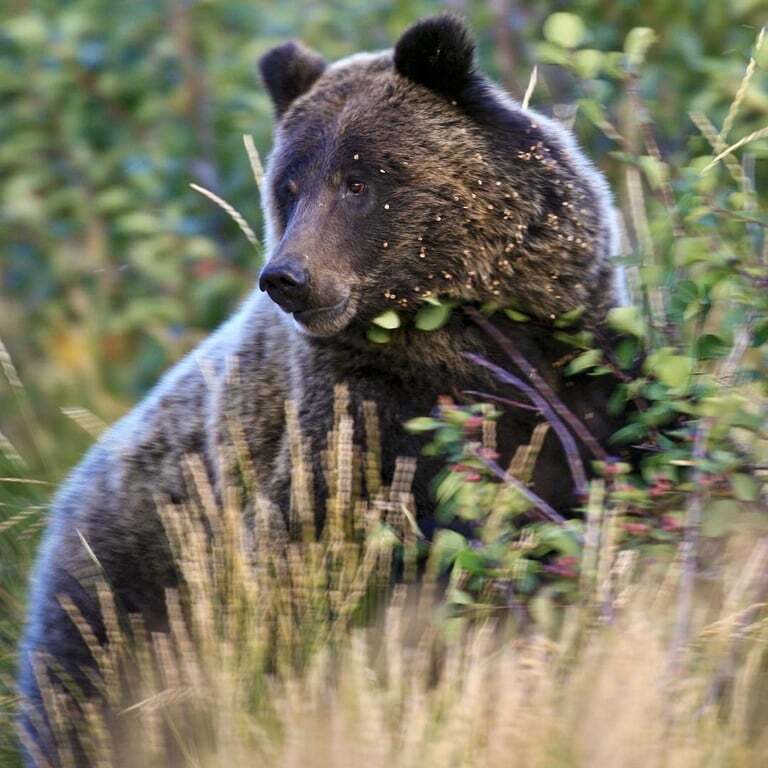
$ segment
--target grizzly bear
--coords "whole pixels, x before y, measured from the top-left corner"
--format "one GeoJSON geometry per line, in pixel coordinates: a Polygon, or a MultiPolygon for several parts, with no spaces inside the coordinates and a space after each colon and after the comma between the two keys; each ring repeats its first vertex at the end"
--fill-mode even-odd
{"type": "MultiPolygon", "coordinates": [[[[352,416],[361,421],[365,403],[376,403],[380,425],[382,472],[391,475],[397,456],[418,459],[412,491],[421,528],[429,538],[435,528],[430,481],[440,465],[421,456],[425,438],[402,429],[405,421],[429,413],[441,395],[467,402],[467,390],[519,397],[465,355],[470,351],[513,371],[512,362],[461,308],[488,304],[523,306],[534,321],[522,324],[495,314],[494,322],[598,440],[606,440],[614,428],[606,414],[607,385],[593,377],[564,379],[560,368],[566,348],[556,340],[552,320],[581,307],[583,326],[598,329],[615,300],[613,258],[616,247],[616,221],[606,183],[563,127],[514,101],[475,68],[474,44],[461,19],[446,14],[413,24],[390,51],[354,55],[331,64],[296,41],[274,48],[260,60],[261,75],[276,112],[275,137],[263,185],[267,259],[255,290],[233,317],[169,372],[143,402],[101,437],[57,495],[34,577],[21,663],[20,688],[28,703],[23,727],[56,764],[32,661],[38,654],[52,659],[74,679],[88,682],[82,672],[93,660],[59,597],[68,595],[99,637],[104,637],[89,576],[98,565],[125,611],[142,613],[149,628],[163,629],[164,590],[176,580],[156,508],[157,498],[185,499],[184,457],[199,454],[216,488],[219,452],[233,420],[239,425],[260,490],[283,514],[290,503],[291,460],[285,401],[292,401],[315,468],[315,509],[321,510],[326,489],[319,463],[332,425],[335,387],[346,385],[352,416]],[[427,297],[437,297],[457,307],[444,327],[425,333],[408,321],[427,297]],[[404,320],[386,345],[369,340],[370,321],[391,308],[404,320]]],[[[576,503],[563,449],[551,429],[538,458],[531,488],[553,507],[566,515],[576,503]]],[[[543,415],[535,410],[509,408],[498,423],[498,451],[504,464],[530,437],[543,415]]]]}

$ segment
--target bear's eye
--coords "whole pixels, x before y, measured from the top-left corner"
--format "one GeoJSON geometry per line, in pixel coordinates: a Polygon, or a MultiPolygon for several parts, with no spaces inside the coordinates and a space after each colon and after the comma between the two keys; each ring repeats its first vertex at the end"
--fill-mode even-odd
{"type": "Polygon", "coordinates": [[[355,195],[359,195],[366,191],[366,184],[359,180],[354,179],[350,179],[347,183],[347,189],[349,193],[355,195]]]}

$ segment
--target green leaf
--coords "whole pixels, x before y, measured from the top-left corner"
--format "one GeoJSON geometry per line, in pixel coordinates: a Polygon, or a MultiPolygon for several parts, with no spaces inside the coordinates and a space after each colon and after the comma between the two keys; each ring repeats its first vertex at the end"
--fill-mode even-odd
{"type": "Polygon", "coordinates": [[[630,30],[625,39],[624,46],[624,50],[627,55],[629,63],[631,67],[637,67],[644,61],[648,48],[656,41],[657,37],[653,29],[646,27],[637,27],[630,30]]]}
{"type": "Polygon", "coordinates": [[[711,359],[725,356],[730,351],[730,346],[718,336],[714,334],[704,334],[697,339],[696,344],[696,354],[699,359],[711,359]]]}
{"type": "Polygon", "coordinates": [[[594,341],[594,334],[586,330],[581,330],[575,333],[568,333],[564,331],[556,331],[553,336],[559,341],[569,346],[581,349],[590,349],[594,341]]]}
{"type": "Polygon", "coordinates": [[[405,422],[404,427],[408,432],[415,433],[433,431],[441,426],[441,422],[435,419],[428,417],[416,417],[405,422]]]}
{"type": "Polygon", "coordinates": [[[143,211],[135,211],[118,216],[115,220],[116,226],[124,233],[133,236],[154,234],[158,232],[162,225],[159,217],[150,213],[143,211]]]}
{"type": "Polygon", "coordinates": [[[733,493],[736,498],[742,501],[755,501],[759,498],[760,490],[760,485],[754,476],[744,473],[735,473],[730,478],[730,482],[733,493]]]}
{"type": "Polygon", "coordinates": [[[401,322],[399,314],[394,310],[388,310],[375,317],[372,321],[373,324],[382,328],[390,330],[393,330],[401,326],[401,322]]]}
{"type": "Polygon", "coordinates": [[[553,325],[558,328],[565,328],[574,324],[583,314],[586,308],[583,306],[578,306],[573,309],[557,317],[553,325]]]}
{"type": "Polygon", "coordinates": [[[672,246],[672,256],[675,264],[681,266],[688,266],[697,262],[705,262],[710,260],[712,251],[709,240],[704,237],[683,237],[675,240],[672,246]]]}
{"type": "Polygon", "coordinates": [[[568,52],[564,50],[561,46],[543,41],[540,41],[536,46],[536,59],[543,63],[552,64],[556,64],[564,66],[568,66],[568,52]]]}
{"type": "Polygon", "coordinates": [[[34,48],[38,46],[42,46],[48,38],[48,29],[42,15],[30,13],[10,19],[6,19],[4,25],[4,30],[5,34],[19,44],[34,48]]]}
{"type": "Polygon", "coordinates": [[[628,401],[628,394],[626,386],[622,385],[617,385],[610,397],[607,404],[608,413],[612,415],[618,415],[623,411],[628,401]]]}
{"type": "Polygon", "coordinates": [[[566,375],[573,375],[586,370],[592,368],[600,363],[603,355],[602,350],[596,349],[591,349],[582,353],[567,365],[566,370],[566,375]]]}
{"type": "Polygon", "coordinates": [[[471,418],[472,414],[466,410],[458,408],[450,408],[443,411],[441,415],[445,422],[457,426],[463,426],[467,420],[471,418]]]}
{"type": "Polygon", "coordinates": [[[612,444],[627,444],[641,441],[647,436],[647,430],[644,425],[637,423],[631,423],[620,429],[610,437],[609,442],[612,444]]]}
{"type": "Polygon", "coordinates": [[[437,534],[432,545],[432,556],[440,572],[444,571],[448,566],[452,565],[461,552],[467,549],[469,545],[465,537],[457,532],[445,529],[441,529],[437,534]]]}
{"type": "Polygon", "coordinates": [[[581,553],[581,547],[576,537],[575,532],[567,528],[552,524],[543,524],[536,529],[537,538],[540,544],[545,546],[549,550],[556,550],[559,554],[571,556],[580,557],[581,553]]]}
{"type": "Polygon", "coordinates": [[[619,342],[616,346],[614,352],[615,357],[618,364],[623,370],[627,370],[633,366],[640,350],[640,345],[637,339],[626,337],[619,342]]]}
{"type": "Polygon", "coordinates": [[[645,366],[646,372],[652,373],[664,384],[671,389],[680,390],[687,385],[694,370],[695,360],[691,357],[669,353],[671,348],[664,348],[648,356],[645,366]]]}
{"type": "Polygon", "coordinates": [[[505,308],[504,312],[508,318],[516,322],[527,322],[531,319],[529,316],[515,309],[511,308],[505,308]]]}
{"type": "Polygon", "coordinates": [[[368,328],[367,335],[368,340],[374,343],[381,344],[389,343],[390,339],[390,335],[389,331],[378,326],[373,325],[368,328]]]}
{"type": "Polygon", "coordinates": [[[438,329],[445,325],[449,319],[453,308],[451,304],[446,303],[430,304],[419,309],[415,317],[415,327],[420,330],[425,331],[433,331],[438,329]]]}
{"type": "Polygon", "coordinates": [[[578,101],[578,107],[582,114],[593,123],[598,126],[605,125],[607,118],[603,105],[593,99],[587,99],[585,98],[578,101]]]}
{"type": "Polygon", "coordinates": [[[480,311],[484,316],[489,317],[493,315],[501,306],[496,302],[490,301],[485,303],[480,307],[480,311]]]}
{"type": "Polygon", "coordinates": [[[632,306],[616,307],[610,310],[607,316],[607,322],[610,327],[619,332],[640,338],[644,337],[646,333],[645,324],[641,313],[638,307],[632,306]]]}
{"type": "Polygon", "coordinates": [[[484,557],[479,552],[467,546],[458,554],[454,561],[457,567],[473,575],[479,575],[484,573],[486,569],[484,557]]]}
{"type": "Polygon", "coordinates": [[[579,17],[573,14],[561,12],[550,15],[544,23],[543,32],[547,40],[568,49],[576,48],[584,39],[586,32],[585,25],[579,17]]]}
{"type": "Polygon", "coordinates": [[[602,68],[605,59],[604,54],[600,51],[592,49],[586,49],[575,52],[574,59],[576,68],[580,76],[584,79],[591,79],[597,76],[602,68]]]}
{"type": "Polygon", "coordinates": [[[669,423],[676,417],[677,411],[673,404],[665,401],[660,401],[654,403],[639,415],[641,422],[647,426],[661,426],[669,423]]]}

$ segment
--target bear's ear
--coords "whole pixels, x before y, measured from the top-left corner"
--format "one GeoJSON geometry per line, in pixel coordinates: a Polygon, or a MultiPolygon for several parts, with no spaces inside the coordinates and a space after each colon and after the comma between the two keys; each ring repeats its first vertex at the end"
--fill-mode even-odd
{"type": "Polygon", "coordinates": [[[261,76],[274,104],[277,117],[280,118],[294,100],[308,91],[325,69],[327,64],[322,57],[297,41],[289,41],[270,50],[261,57],[258,64],[261,76]]]}
{"type": "Polygon", "coordinates": [[[454,95],[460,93],[468,83],[474,71],[475,43],[464,21],[453,14],[444,14],[424,19],[409,27],[398,40],[394,50],[394,68],[406,78],[445,95],[454,95]]]}

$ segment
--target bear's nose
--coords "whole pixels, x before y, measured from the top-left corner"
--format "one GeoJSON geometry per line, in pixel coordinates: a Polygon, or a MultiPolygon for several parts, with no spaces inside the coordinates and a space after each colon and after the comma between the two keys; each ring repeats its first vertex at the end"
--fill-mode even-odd
{"type": "Polygon", "coordinates": [[[309,295],[309,274],[307,269],[293,262],[279,264],[267,265],[262,272],[259,281],[259,288],[263,291],[267,292],[271,299],[287,312],[296,312],[305,309],[309,295]]]}

